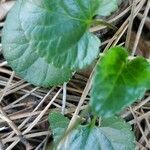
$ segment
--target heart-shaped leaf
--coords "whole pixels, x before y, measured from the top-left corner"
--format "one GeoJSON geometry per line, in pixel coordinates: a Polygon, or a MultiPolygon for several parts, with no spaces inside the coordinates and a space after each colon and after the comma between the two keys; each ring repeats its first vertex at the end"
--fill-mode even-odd
{"type": "Polygon", "coordinates": [[[135,148],[135,139],[134,135],[131,130],[131,126],[123,121],[122,119],[115,117],[111,118],[105,119],[102,121],[102,126],[100,127],[95,127],[88,125],[84,126],[80,126],[72,131],[71,132],[66,138],[63,143],[60,143],[57,150],[82,150],[92,150],[90,149],[97,150],[134,150],[135,148]]]}
{"type": "Polygon", "coordinates": [[[93,85],[91,93],[91,98],[90,105],[92,109],[97,115],[105,117],[109,117],[121,111],[122,109],[136,101],[137,99],[142,97],[147,89],[149,88],[150,82],[150,65],[147,61],[147,60],[141,57],[138,57],[132,60],[128,60],[128,55],[127,51],[123,48],[119,47],[115,47],[111,49],[110,49],[106,55],[100,61],[96,68],[95,76],[93,80],[93,85]]]}
{"type": "Polygon", "coordinates": [[[40,57],[39,56],[36,50],[36,44],[29,40],[27,35],[26,34],[27,30],[26,32],[22,27],[22,23],[19,15],[21,8],[22,4],[22,0],[18,0],[20,1],[17,1],[14,7],[9,14],[7,18],[3,32],[2,45],[3,43],[3,52],[4,56],[13,70],[15,70],[17,74],[24,78],[26,80],[30,82],[35,85],[47,87],[49,86],[61,84],[64,82],[69,80],[72,75],[72,72],[68,69],[61,69],[54,67],[51,63],[49,64],[46,62],[44,58],[40,57]]]}
{"type": "Polygon", "coordinates": [[[120,4],[122,0],[110,0],[112,1],[108,0],[101,0],[100,6],[97,12],[97,14],[99,14],[101,16],[109,16],[110,14],[118,9],[118,5],[120,4]]]}
{"type": "MultiPolygon", "coordinates": [[[[4,28],[9,28],[9,34],[16,33],[13,36],[18,39],[19,38],[14,36],[22,37],[22,33],[25,35],[27,44],[31,46],[28,47],[28,51],[32,51],[37,52],[39,56],[44,58],[47,62],[59,68],[68,68],[71,70],[81,69],[92,63],[94,59],[98,56],[100,43],[99,39],[93,34],[88,32],[88,30],[93,21],[93,17],[96,13],[97,9],[98,9],[100,0],[49,0],[19,0],[16,5],[20,4],[20,10],[16,12],[13,8],[12,14],[14,10],[17,17],[21,26],[22,32],[19,30],[15,30],[15,33],[11,26],[11,24],[4,28]]],[[[24,36],[20,41],[15,41],[18,45],[22,45],[22,41],[24,41],[24,36]]],[[[5,21],[10,23],[10,17],[5,21]]],[[[4,39],[6,35],[6,37],[8,33],[4,32],[4,39]]],[[[13,21],[15,20],[15,16],[13,16],[13,21]]],[[[26,47],[21,48],[26,50],[26,47]]],[[[4,44],[8,44],[5,41],[4,44]]]]}

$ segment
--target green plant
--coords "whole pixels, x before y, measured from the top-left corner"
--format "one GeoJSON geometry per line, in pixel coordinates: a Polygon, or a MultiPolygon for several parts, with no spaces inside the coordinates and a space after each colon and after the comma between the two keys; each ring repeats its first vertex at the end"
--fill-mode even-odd
{"type": "Polygon", "coordinates": [[[82,120],[77,121],[71,128],[68,133],[67,127],[69,123],[69,120],[65,118],[61,114],[57,113],[53,113],[49,115],[49,120],[54,137],[54,141],[63,141],[63,142],[59,144],[56,142],[55,145],[57,145],[57,149],[71,150],[80,149],[84,150],[91,149],[98,150],[102,149],[113,150],[135,150],[135,139],[131,131],[131,126],[123,121],[123,120],[114,116],[124,108],[128,106],[137,100],[142,98],[146,90],[149,89],[150,81],[150,65],[148,61],[142,57],[138,57],[133,59],[128,59],[128,54],[125,48],[119,47],[114,47],[109,50],[98,62],[93,79],[93,84],[91,92],[91,99],[89,103],[89,108],[88,112],[93,114],[93,119],[90,121],[85,124],[87,125],[82,125],[82,120]],[[97,127],[97,118],[99,118],[99,124],[97,127]]]}
{"type": "Polygon", "coordinates": [[[92,150],[90,149],[97,150],[126,150],[134,150],[135,148],[135,142],[134,144],[135,139],[134,135],[131,131],[131,127],[129,124],[125,123],[123,119],[117,117],[113,117],[102,119],[99,125],[97,127],[95,124],[95,120],[85,125],[78,125],[73,128],[65,137],[65,132],[69,124],[69,119],[65,118],[62,114],[58,113],[54,113],[50,114],[49,119],[52,131],[53,131],[54,142],[54,146],[50,145],[49,149],[66,150],[74,150],[78,149],[83,150],[92,150]],[[62,141],[60,140],[64,141],[58,144],[57,141],[62,141]],[[58,145],[56,149],[55,145],[58,145]]]}
{"type": "MultiPolygon", "coordinates": [[[[118,0],[54,0],[18,0],[13,8],[8,15],[5,26],[3,30],[3,36],[2,40],[3,48],[3,53],[8,63],[16,73],[28,81],[35,85],[46,87],[61,84],[68,81],[71,77],[73,72],[84,68],[91,64],[99,56],[100,39],[88,31],[91,25],[98,24],[104,24],[113,27],[113,26],[94,16],[98,15],[100,17],[109,15],[116,10],[120,1],[118,0]]],[[[54,142],[58,149],[70,150],[79,149],[109,149],[133,150],[135,146],[133,133],[130,131],[131,127],[121,119],[114,116],[124,108],[143,96],[146,90],[149,89],[150,73],[150,66],[148,61],[142,57],[138,57],[133,59],[129,59],[127,50],[122,47],[113,47],[104,56],[100,57],[97,63],[93,79],[93,84],[91,92],[91,98],[88,111],[93,114],[93,119],[85,125],[80,125],[82,121],[78,123],[68,132],[67,128],[69,120],[58,113],[50,114],[49,120],[54,134],[54,142]],[[96,124],[98,120],[102,120],[97,126],[96,124]]]]}
{"type": "Polygon", "coordinates": [[[99,53],[100,41],[94,34],[89,32],[90,25],[101,23],[106,23],[93,17],[98,14],[103,16],[108,15],[117,8],[117,3],[120,3],[116,0],[110,2],[107,0],[51,0],[18,0],[13,8],[8,15],[3,32],[3,36],[2,40],[3,46],[3,53],[8,63],[16,73],[28,81],[35,85],[40,86],[47,87],[60,84],[67,81],[71,78],[73,72],[86,67],[92,63],[98,56],[99,53]],[[109,10],[105,12],[103,9],[109,10]]]}

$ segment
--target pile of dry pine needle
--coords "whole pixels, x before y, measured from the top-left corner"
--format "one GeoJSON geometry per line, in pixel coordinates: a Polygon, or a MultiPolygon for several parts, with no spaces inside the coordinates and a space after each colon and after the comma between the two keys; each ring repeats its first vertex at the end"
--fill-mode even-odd
{"type": "MultiPolygon", "coordinates": [[[[79,112],[85,108],[89,99],[88,95],[91,81],[90,75],[92,68],[91,67],[84,71],[76,73],[72,78],[70,82],[60,87],[54,87],[47,89],[36,87],[19,78],[8,66],[2,55],[2,45],[0,41],[0,150],[9,150],[13,149],[18,150],[28,150],[32,149],[37,150],[44,150],[47,144],[52,138],[47,118],[49,112],[56,111],[61,111],[72,119],[77,116],[79,112]]],[[[118,31],[111,31],[105,27],[99,26],[91,28],[91,32],[94,32],[103,39],[103,41],[101,49],[105,52],[109,47],[120,44],[125,46],[132,50],[132,54],[142,55],[148,58],[150,57],[150,15],[149,11],[150,7],[150,0],[128,0],[123,2],[119,10],[114,14],[108,18],[104,18],[109,22],[114,24],[118,27],[118,31]]],[[[132,126],[136,136],[136,140],[137,150],[146,150],[150,149],[150,94],[148,91],[143,98],[131,106],[133,107],[128,108],[119,115],[127,120],[132,126]]],[[[1,40],[1,34],[7,12],[11,8],[15,1],[11,0],[1,0],[0,5],[0,38],[1,40]]]]}

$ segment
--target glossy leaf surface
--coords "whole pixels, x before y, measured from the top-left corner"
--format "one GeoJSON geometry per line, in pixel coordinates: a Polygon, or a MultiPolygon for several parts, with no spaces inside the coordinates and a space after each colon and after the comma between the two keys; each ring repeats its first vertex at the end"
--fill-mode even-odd
{"type": "Polygon", "coordinates": [[[91,99],[90,104],[93,111],[97,115],[105,117],[109,117],[121,111],[122,109],[131,104],[142,97],[147,89],[149,88],[150,84],[150,65],[147,61],[147,60],[141,57],[138,57],[132,60],[128,60],[128,54],[127,52],[124,48],[120,47],[115,47],[111,49],[110,49],[106,55],[100,60],[98,66],[97,64],[95,75],[93,80],[93,84],[91,94],[91,99]]]}

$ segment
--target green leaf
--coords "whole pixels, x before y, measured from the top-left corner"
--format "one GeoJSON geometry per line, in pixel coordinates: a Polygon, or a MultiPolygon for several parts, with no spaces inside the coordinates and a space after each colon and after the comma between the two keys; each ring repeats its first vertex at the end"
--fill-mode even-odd
{"type": "MultiPolygon", "coordinates": [[[[9,13],[13,13],[12,20],[9,16],[6,21],[7,23],[7,27],[9,31],[9,35],[13,33],[14,39],[19,37],[20,41],[16,40],[12,41],[19,46],[26,43],[27,45],[31,45],[27,48],[26,46],[22,46],[22,51],[30,51],[35,52],[41,57],[45,59],[48,63],[52,64],[56,67],[61,68],[68,68],[72,70],[75,70],[84,68],[88,65],[92,63],[98,55],[99,51],[100,42],[98,38],[93,34],[88,31],[89,28],[93,21],[93,17],[98,9],[100,0],[40,0],[19,0],[16,4],[20,8],[18,12],[14,10],[9,13]],[[22,30],[17,30],[12,28],[10,22],[16,22],[16,16],[18,17],[18,21],[16,24],[20,24],[22,30]]],[[[5,31],[3,35],[9,37],[5,31]]],[[[5,40],[4,45],[8,44],[5,40]]]]}
{"type": "Polygon", "coordinates": [[[121,0],[101,0],[99,10],[98,8],[97,14],[101,16],[109,16],[110,14],[118,9],[118,6],[121,2],[121,0]]]}
{"type": "Polygon", "coordinates": [[[14,7],[9,14],[7,18],[3,32],[2,45],[3,43],[3,52],[4,56],[8,62],[8,63],[16,73],[22,77],[29,82],[30,82],[35,85],[47,87],[54,85],[62,84],[70,79],[72,75],[72,71],[68,69],[61,69],[54,67],[51,63],[47,63],[44,58],[40,57],[36,50],[36,44],[29,40],[27,34],[26,35],[27,29],[26,32],[23,28],[19,13],[20,13],[22,4],[22,0],[18,0],[20,1],[17,1],[14,7]]]}
{"type": "Polygon", "coordinates": [[[91,92],[91,98],[90,105],[92,109],[97,115],[105,117],[109,117],[121,111],[122,109],[136,101],[137,99],[142,97],[147,89],[149,88],[150,82],[150,65],[147,61],[147,60],[141,57],[138,57],[132,60],[128,60],[128,55],[127,51],[123,48],[119,47],[115,47],[110,49],[106,55],[100,61],[96,68],[95,76],[94,77],[93,82],[93,86],[91,92]]]}
{"type": "Polygon", "coordinates": [[[65,142],[60,144],[57,150],[92,150],[90,149],[97,150],[134,150],[135,148],[135,139],[134,135],[131,130],[131,126],[123,121],[123,120],[116,117],[112,118],[104,119],[102,122],[102,127],[92,127],[89,125],[84,126],[80,126],[76,129],[73,130],[68,136],[65,141],[65,142]]]}
{"type": "Polygon", "coordinates": [[[54,142],[58,142],[60,139],[62,135],[63,135],[69,124],[70,120],[60,113],[58,112],[54,112],[49,114],[49,119],[48,119],[50,124],[50,128],[52,129],[53,134],[54,142]]]}

